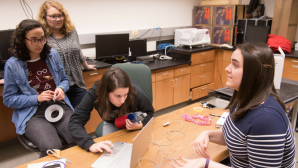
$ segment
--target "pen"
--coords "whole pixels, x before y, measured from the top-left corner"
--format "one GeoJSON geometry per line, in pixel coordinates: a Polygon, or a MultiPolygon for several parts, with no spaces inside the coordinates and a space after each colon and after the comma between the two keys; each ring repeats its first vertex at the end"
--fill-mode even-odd
{"type": "Polygon", "coordinates": [[[211,116],[222,117],[220,115],[210,114],[211,116]]]}

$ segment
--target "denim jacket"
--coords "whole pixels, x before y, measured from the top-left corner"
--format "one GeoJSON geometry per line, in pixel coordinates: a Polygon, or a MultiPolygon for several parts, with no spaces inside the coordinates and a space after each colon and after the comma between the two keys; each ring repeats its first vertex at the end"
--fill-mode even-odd
{"type": "MultiPolygon", "coordinates": [[[[19,60],[15,57],[11,57],[5,64],[4,86],[3,95],[3,102],[6,106],[14,109],[12,117],[12,121],[15,125],[17,134],[21,135],[25,133],[26,122],[36,113],[37,109],[40,104],[37,100],[38,93],[35,89],[31,88],[28,82],[28,73],[27,62],[19,60]]],[[[56,87],[60,86],[64,88],[65,93],[69,88],[69,80],[65,73],[60,57],[57,51],[51,48],[50,54],[47,55],[46,63],[56,85],[56,87]]],[[[65,94],[64,102],[72,108],[69,99],[65,94]]]]}

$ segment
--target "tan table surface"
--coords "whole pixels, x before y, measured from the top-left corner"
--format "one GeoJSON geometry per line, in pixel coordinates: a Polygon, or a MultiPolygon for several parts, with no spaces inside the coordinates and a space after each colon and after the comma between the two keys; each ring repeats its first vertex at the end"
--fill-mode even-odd
{"type": "MultiPolygon", "coordinates": [[[[191,122],[186,122],[181,117],[182,114],[189,114],[193,116],[197,113],[192,110],[194,106],[195,107],[202,107],[199,103],[195,103],[167,114],[154,118],[153,128],[152,132],[154,141],[160,144],[167,144],[171,142],[166,138],[166,131],[177,129],[181,127],[181,122],[172,120],[179,120],[183,121],[183,127],[181,131],[185,132],[186,136],[177,136],[169,134],[167,135],[172,139],[173,143],[169,146],[165,146],[161,147],[161,150],[165,151],[173,158],[178,158],[179,153],[180,154],[188,159],[192,159],[196,158],[192,148],[194,140],[202,131],[216,129],[216,121],[220,118],[218,117],[209,116],[213,119],[213,124],[210,126],[203,126],[195,124],[191,122]],[[163,128],[163,124],[168,121],[172,122],[167,126],[163,128]]],[[[67,168],[89,168],[96,160],[102,153],[96,153],[87,152],[79,147],[76,146],[71,148],[61,151],[61,156],[67,159],[73,164],[67,163],[67,168]]],[[[124,129],[108,135],[95,139],[95,143],[103,140],[118,141],[132,143],[133,139],[139,131],[128,131],[124,129]]],[[[226,158],[229,154],[226,146],[223,146],[212,143],[209,143],[208,151],[211,155],[211,159],[218,162],[226,158]]],[[[159,165],[161,157],[168,157],[164,152],[158,152],[159,146],[152,143],[150,143],[149,149],[144,157],[147,157],[152,159],[159,165]]],[[[224,110],[219,108],[212,110],[204,108],[203,112],[199,113],[199,115],[207,115],[211,113],[214,114],[220,115],[227,110],[224,110]]],[[[28,163],[29,164],[47,161],[57,160],[53,157],[48,156],[19,166],[16,168],[27,168],[28,163]]],[[[141,166],[144,168],[150,168],[155,167],[154,163],[147,159],[141,159],[141,166]]],[[[161,167],[165,168],[170,167],[170,161],[163,159],[161,167]]],[[[197,119],[196,119],[196,121],[202,121],[197,119]]]]}

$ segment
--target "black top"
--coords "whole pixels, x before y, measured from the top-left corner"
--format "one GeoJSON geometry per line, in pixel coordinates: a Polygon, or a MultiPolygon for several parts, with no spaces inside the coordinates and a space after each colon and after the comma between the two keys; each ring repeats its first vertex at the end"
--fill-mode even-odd
{"type": "MultiPolygon", "coordinates": [[[[83,99],[80,104],[76,107],[73,115],[71,116],[68,127],[70,132],[73,137],[76,144],[87,151],[89,151],[89,147],[95,143],[92,138],[88,135],[84,127],[84,125],[88,122],[90,118],[90,114],[94,107],[97,111],[98,109],[94,104],[97,98],[95,91],[96,84],[94,84],[85,95],[83,99]]],[[[144,127],[146,125],[149,120],[153,117],[154,109],[152,105],[148,99],[145,94],[138,85],[132,82],[132,85],[136,88],[137,92],[135,96],[135,101],[133,106],[129,106],[129,109],[127,110],[127,114],[133,112],[142,111],[140,112],[145,112],[148,114],[142,122],[144,127]]],[[[112,111],[110,115],[110,120],[109,120],[105,122],[109,122],[113,123],[114,121],[118,116],[116,113],[118,112],[117,107],[113,105],[112,107],[112,111]]]]}

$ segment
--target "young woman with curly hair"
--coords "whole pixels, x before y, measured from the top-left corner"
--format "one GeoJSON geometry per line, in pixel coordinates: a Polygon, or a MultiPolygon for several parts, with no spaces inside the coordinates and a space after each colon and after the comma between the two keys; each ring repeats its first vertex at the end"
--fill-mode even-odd
{"type": "Polygon", "coordinates": [[[79,104],[86,92],[86,87],[83,79],[81,66],[88,70],[96,70],[95,65],[88,65],[85,58],[82,53],[80,46],[78,35],[73,24],[72,23],[66,10],[59,2],[50,0],[43,3],[40,8],[39,12],[38,19],[45,28],[48,36],[48,44],[53,48],[57,50],[60,55],[66,74],[70,81],[70,89],[66,94],[69,98],[71,103],[74,108],[79,104]]]}
{"type": "Polygon", "coordinates": [[[73,110],[68,98],[64,93],[69,87],[69,81],[66,75],[58,52],[47,45],[47,40],[44,27],[37,21],[28,19],[21,22],[13,33],[11,47],[9,50],[13,56],[5,63],[5,80],[3,94],[3,102],[7,107],[14,108],[12,120],[16,127],[17,134],[28,137],[41,151],[40,157],[47,156],[46,151],[49,149],[60,149],[69,147],[75,145],[74,141],[68,130],[68,124],[70,117],[73,113],[73,110]],[[52,123],[45,118],[45,111],[51,104],[56,104],[62,107],[64,111],[63,117],[59,121],[52,123]],[[62,144],[60,138],[63,138],[67,144],[62,144]]]}

